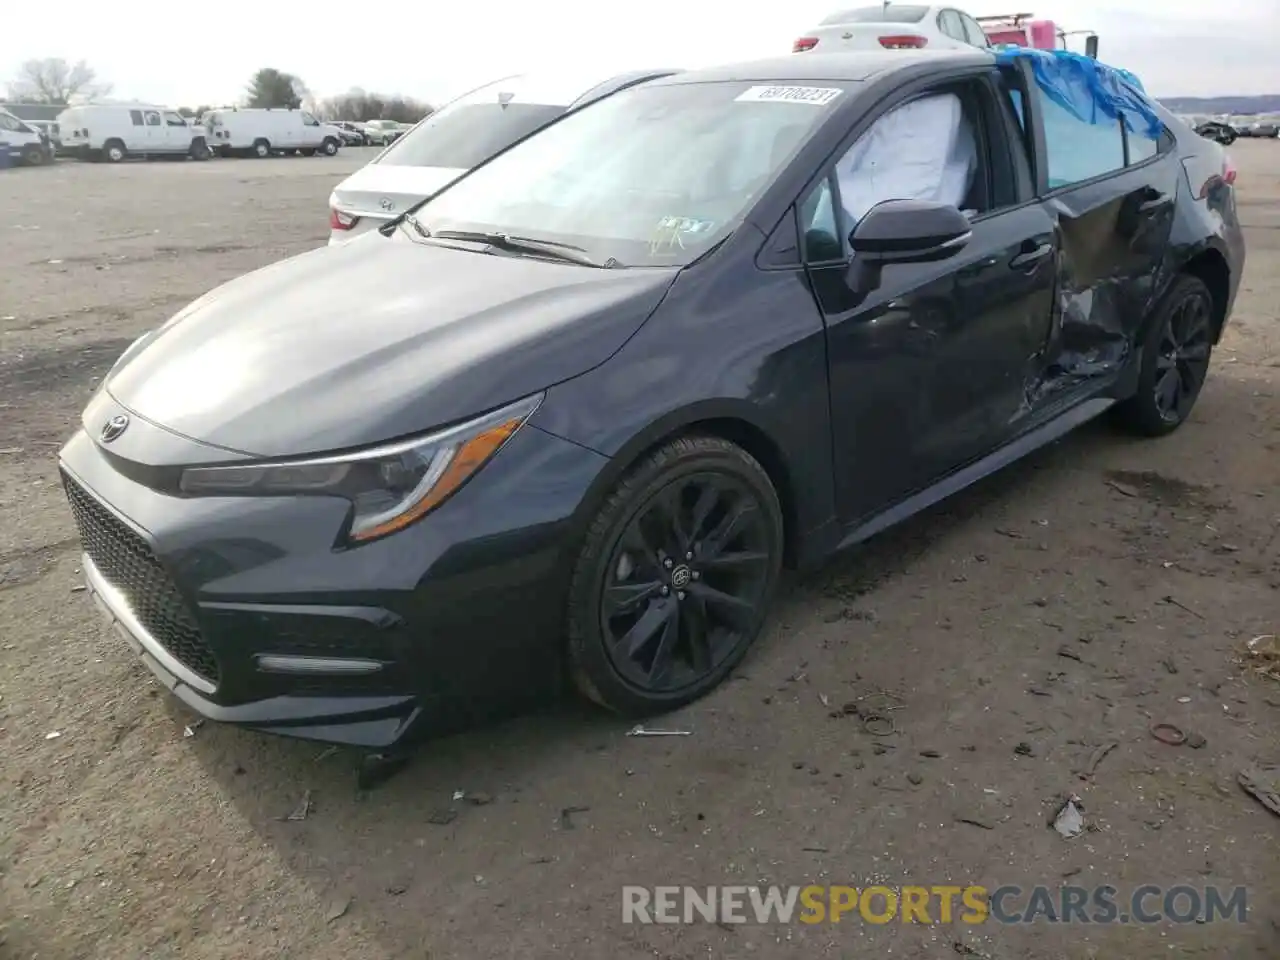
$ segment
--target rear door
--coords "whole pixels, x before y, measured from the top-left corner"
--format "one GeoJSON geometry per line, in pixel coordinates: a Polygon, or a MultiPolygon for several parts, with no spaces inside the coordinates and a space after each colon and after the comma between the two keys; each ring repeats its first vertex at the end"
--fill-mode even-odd
{"type": "Polygon", "coordinates": [[[1051,314],[1056,250],[1051,221],[1034,197],[1029,171],[1009,144],[1017,123],[1003,108],[988,71],[972,72],[907,93],[853,140],[828,176],[815,185],[798,205],[799,230],[811,282],[826,323],[837,494],[845,522],[863,520],[1001,445],[1020,430],[1026,414],[1026,387],[1037,378],[1039,348],[1046,337],[1051,314]],[[924,199],[953,204],[968,213],[974,230],[968,244],[950,259],[934,263],[885,265],[879,287],[863,298],[853,292],[846,279],[851,260],[847,239],[857,219],[875,204],[890,199],[924,199]],[[910,169],[896,162],[905,151],[916,159],[910,169]]]}
{"type": "Polygon", "coordinates": [[[1041,405],[1101,386],[1117,375],[1133,351],[1142,320],[1152,306],[1173,225],[1181,168],[1170,131],[1135,130],[1120,122],[1087,123],[1045,94],[1035,81],[1028,63],[1019,69],[1002,71],[1006,94],[1019,104],[1043,208],[1052,221],[1056,245],[1060,249],[1053,320],[1045,347],[1044,381],[1037,397],[1041,405]]]}

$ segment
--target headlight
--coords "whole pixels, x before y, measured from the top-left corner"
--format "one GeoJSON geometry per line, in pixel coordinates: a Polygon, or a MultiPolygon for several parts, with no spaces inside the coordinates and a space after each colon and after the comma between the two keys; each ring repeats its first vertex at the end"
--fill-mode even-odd
{"type": "Polygon", "coordinates": [[[350,500],[354,508],[348,539],[361,544],[401,530],[440,505],[484,465],[536,410],[544,395],[538,394],[456,427],[429,436],[347,454],[283,462],[189,468],[181,474],[180,491],[192,496],[253,496],[318,495],[339,496],[350,500]]]}

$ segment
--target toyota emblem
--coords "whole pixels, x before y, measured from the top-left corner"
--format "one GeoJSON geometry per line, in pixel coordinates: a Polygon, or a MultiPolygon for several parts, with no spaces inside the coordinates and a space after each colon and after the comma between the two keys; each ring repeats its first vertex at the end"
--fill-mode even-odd
{"type": "Polygon", "coordinates": [[[130,423],[129,418],[125,415],[121,414],[113,417],[104,424],[101,430],[100,437],[102,443],[107,444],[111,443],[124,433],[130,423]]]}
{"type": "Polygon", "coordinates": [[[392,199],[383,197],[380,201],[380,206],[382,210],[389,212],[395,207],[392,199]]]}

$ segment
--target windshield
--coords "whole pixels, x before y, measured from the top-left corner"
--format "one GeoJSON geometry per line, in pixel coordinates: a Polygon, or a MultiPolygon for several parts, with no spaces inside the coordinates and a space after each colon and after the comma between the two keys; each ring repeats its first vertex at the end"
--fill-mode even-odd
{"type": "Polygon", "coordinates": [[[759,196],[850,87],[845,83],[808,87],[718,82],[697,84],[646,85],[630,88],[583,107],[480,167],[421,207],[416,216],[427,230],[466,230],[536,238],[575,245],[603,264],[612,258],[623,266],[684,265],[731,233],[759,196]]]}
{"type": "Polygon", "coordinates": [[[845,10],[830,16],[822,21],[822,25],[865,22],[917,23],[923,20],[930,8],[926,6],[895,4],[886,4],[845,10]]]}

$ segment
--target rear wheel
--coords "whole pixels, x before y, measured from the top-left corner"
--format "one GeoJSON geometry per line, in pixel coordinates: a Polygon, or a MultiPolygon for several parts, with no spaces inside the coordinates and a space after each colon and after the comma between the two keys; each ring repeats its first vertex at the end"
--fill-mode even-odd
{"type": "Polygon", "coordinates": [[[209,159],[211,155],[207,142],[200,138],[192,143],[189,154],[192,159],[199,161],[204,161],[209,159]]]}
{"type": "Polygon", "coordinates": [[[741,660],[762,629],[781,567],[784,525],[777,493],[761,465],[742,449],[718,437],[677,438],[650,455],[617,486],[590,527],[572,577],[568,621],[568,660],[574,683],[585,696],[618,713],[640,715],[667,710],[695,700],[719,684],[741,660]]]}
{"type": "Polygon", "coordinates": [[[1209,290],[1199,278],[1183,274],[1175,282],[1157,308],[1142,349],[1137,392],[1117,407],[1117,414],[1124,426],[1141,435],[1154,437],[1166,435],[1179,427],[1189,416],[1206,379],[1212,353],[1214,304],[1209,290]]]}
{"type": "Polygon", "coordinates": [[[127,157],[127,152],[122,141],[118,140],[111,140],[104,143],[103,156],[108,162],[117,163],[122,162],[127,157]]]}
{"type": "Polygon", "coordinates": [[[252,153],[257,158],[266,158],[270,156],[271,152],[270,142],[265,139],[259,139],[254,142],[252,146],[252,153]]]}

